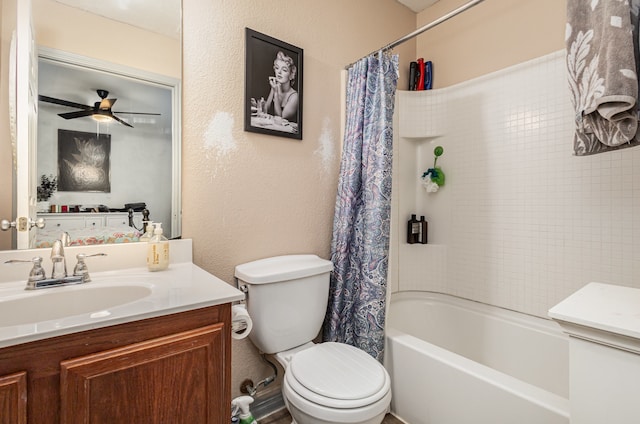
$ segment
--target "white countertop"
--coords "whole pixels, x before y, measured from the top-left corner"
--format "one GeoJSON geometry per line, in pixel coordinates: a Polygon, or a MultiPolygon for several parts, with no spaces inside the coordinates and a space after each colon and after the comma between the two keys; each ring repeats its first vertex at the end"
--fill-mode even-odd
{"type": "MultiPolygon", "coordinates": [[[[137,267],[95,272],[91,271],[91,262],[88,261],[92,281],[81,285],[49,288],[29,291],[24,290],[25,281],[0,282],[0,309],[3,302],[29,297],[53,295],[60,296],[76,290],[103,288],[133,285],[147,288],[142,290],[150,293],[137,300],[104,309],[37,322],[24,323],[30,319],[19,318],[14,322],[0,323],[0,347],[4,347],[61,335],[119,324],[174,313],[237,301],[244,298],[244,294],[231,285],[221,280],[190,262],[190,253],[178,252],[180,248],[191,248],[191,242],[180,241],[171,244],[172,256],[176,249],[176,258],[182,260],[188,257],[189,261],[172,262],[167,270],[158,272],[150,272],[144,267],[137,267]]],[[[103,264],[95,268],[104,268],[110,257],[98,258],[103,264]]],[[[75,263],[72,259],[68,265],[72,270],[75,263]]],[[[34,311],[23,311],[27,317],[34,311]]],[[[124,252],[132,252],[129,246],[124,252]]],[[[133,250],[139,250],[141,246],[136,246],[133,250]]],[[[28,273],[28,266],[22,271],[28,273]]],[[[111,246],[107,249],[101,249],[112,251],[111,246]]]]}
{"type": "Polygon", "coordinates": [[[564,322],[640,340],[640,289],[614,285],[592,282],[583,287],[549,310],[549,317],[564,322]]]}

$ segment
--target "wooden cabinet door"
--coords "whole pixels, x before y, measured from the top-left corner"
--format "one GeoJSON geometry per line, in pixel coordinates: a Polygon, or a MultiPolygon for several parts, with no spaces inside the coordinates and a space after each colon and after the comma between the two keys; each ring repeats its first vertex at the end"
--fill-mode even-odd
{"type": "Polygon", "coordinates": [[[180,424],[222,424],[228,421],[230,414],[220,414],[230,407],[224,404],[225,347],[224,324],[220,323],[188,331],[61,362],[61,424],[161,423],[180,424]]]}
{"type": "Polygon", "coordinates": [[[13,424],[27,424],[27,385],[26,372],[21,372],[5,376],[0,376],[0,423],[13,424]]]}

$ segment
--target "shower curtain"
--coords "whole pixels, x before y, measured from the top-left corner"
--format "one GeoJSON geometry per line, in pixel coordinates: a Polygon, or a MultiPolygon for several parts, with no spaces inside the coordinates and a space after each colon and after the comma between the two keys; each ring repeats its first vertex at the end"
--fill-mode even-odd
{"type": "Polygon", "coordinates": [[[380,53],[360,60],[349,69],[347,88],[347,121],[335,209],[331,257],[334,267],[331,279],[328,309],[324,325],[324,340],[341,342],[358,347],[380,361],[383,357],[391,205],[392,171],[392,124],[395,94],[398,77],[398,56],[380,53]]]}

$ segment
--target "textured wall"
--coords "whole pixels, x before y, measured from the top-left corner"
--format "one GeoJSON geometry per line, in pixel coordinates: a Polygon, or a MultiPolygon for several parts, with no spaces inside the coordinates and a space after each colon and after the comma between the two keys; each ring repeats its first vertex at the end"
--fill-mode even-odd
{"type": "MultiPolygon", "coordinates": [[[[432,60],[434,64],[434,88],[444,87],[457,83],[562,49],[564,45],[564,36],[566,17],[566,0],[487,0],[417,37],[417,52],[427,60],[432,60]]],[[[464,4],[468,0],[441,0],[418,15],[417,26],[424,25],[464,4]]]]}
{"type": "MultiPolygon", "coordinates": [[[[393,0],[331,0],[322,2],[274,0],[269,2],[184,0],[183,5],[184,34],[183,163],[183,235],[194,240],[194,262],[231,284],[234,268],[238,264],[264,257],[292,253],[313,253],[328,258],[340,153],[341,89],[341,72],[345,65],[415,29],[415,14],[393,0]],[[302,141],[243,132],[244,81],[244,27],[251,28],[304,49],[304,132],[302,141]]],[[[271,371],[260,362],[251,343],[246,339],[233,344],[233,395],[237,394],[240,380],[249,376],[257,382],[271,371]]],[[[415,43],[407,43],[398,50],[413,56],[415,43]]]]}
{"type": "Polygon", "coordinates": [[[180,41],[108,19],[59,3],[54,0],[32,0],[33,8],[33,21],[36,33],[37,45],[58,49],[80,55],[94,58],[176,78],[181,78],[181,64],[179,59],[181,50],[180,41]],[[97,46],[96,37],[103,37],[97,46]]]}

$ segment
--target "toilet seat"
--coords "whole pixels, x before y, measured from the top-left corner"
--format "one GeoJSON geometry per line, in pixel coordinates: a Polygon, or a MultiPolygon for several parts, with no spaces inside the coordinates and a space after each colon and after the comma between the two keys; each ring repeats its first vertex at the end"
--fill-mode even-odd
{"type": "Polygon", "coordinates": [[[290,363],[285,374],[286,383],[290,389],[303,398],[320,406],[339,409],[349,409],[365,407],[374,403],[387,396],[390,390],[390,379],[388,373],[381,364],[365,352],[352,346],[340,343],[326,342],[303,350],[295,354],[290,363]]]}

